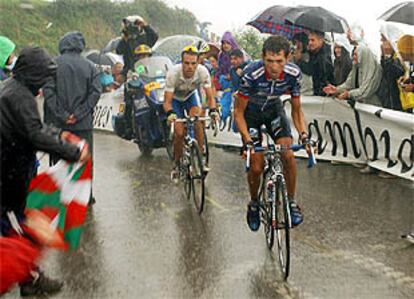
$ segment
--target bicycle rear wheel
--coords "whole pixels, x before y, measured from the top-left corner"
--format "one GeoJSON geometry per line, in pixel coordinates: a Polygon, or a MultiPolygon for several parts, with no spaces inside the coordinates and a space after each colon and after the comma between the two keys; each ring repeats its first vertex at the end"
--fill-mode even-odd
{"type": "Polygon", "coordinates": [[[187,157],[183,157],[181,158],[180,175],[181,177],[183,182],[185,195],[186,195],[187,200],[189,200],[191,196],[192,192],[192,186],[190,172],[190,167],[189,162],[187,157]]]}
{"type": "Polygon", "coordinates": [[[201,214],[203,210],[204,206],[205,198],[205,177],[203,164],[202,159],[202,155],[197,143],[196,142],[191,146],[190,159],[191,160],[190,167],[190,171],[192,194],[194,203],[198,213],[201,214]]]}
{"type": "Polygon", "coordinates": [[[290,270],[290,212],[288,199],[287,194],[285,181],[283,177],[279,177],[277,180],[276,191],[276,220],[277,226],[275,231],[276,235],[278,254],[279,262],[282,274],[285,280],[288,278],[290,270]]]}

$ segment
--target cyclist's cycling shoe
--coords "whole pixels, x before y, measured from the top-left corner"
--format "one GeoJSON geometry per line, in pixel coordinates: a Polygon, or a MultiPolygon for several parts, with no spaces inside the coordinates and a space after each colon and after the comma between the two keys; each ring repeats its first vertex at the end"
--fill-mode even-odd
{"type": "Polygon", "coordinates": [[[405,235],[404,235],[401,237],[407,240],[407,241],[414,244],[414,232],[410,232],[412,233],[409,233],[405,235]]]}
{"type": "Polygon", "coordinates": [[[303,222],[303,216],[301,210],[299,206],[294,200],[290,200],[289,202],[291,218],[292,225],[293,227],[297,226],[303,222]]]}
{"type": "Polygon", "coordinates": [[[37,272],[37,277],[31,281],[25,283],[20,286],[20,295],[23,297],[40,295],[44,296],[48,294],[54,294],[60,291],[63,286],[63,282],[49,278],[42,273],[37,272]]]}
{"type": "Polygon", "coordinates": [[[258,201],[252,200],[251,200],[248,205],[247,210],[247,222],[249,227],[252,231],[256,231],[259,229],[260,225],[260,206],[258,201]]]}
{"type": "Polygon", "coordinates": [[[171,174],[171,181],[176,184],[179,182],[179,176],[180,176],[179,172],[179,168],[180,167],[176,166],[172,169],[171,174]]]}

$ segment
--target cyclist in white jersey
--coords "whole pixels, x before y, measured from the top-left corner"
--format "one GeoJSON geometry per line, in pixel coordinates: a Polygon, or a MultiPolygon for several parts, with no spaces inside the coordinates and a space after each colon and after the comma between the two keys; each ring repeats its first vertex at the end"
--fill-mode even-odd
{"type": "MultiPolygon", "coordinates": [[[[187,111],[188,115],[193,117],[201,115],[201,108],[200,89],[203,88],[206,94],[209,107],[209,114],[212,119],[218,118],[212,87],[210,75],[206,67],[198,63],[199,52],[195,46],[186,46],[181,53],[182,63],[175,66],[167,73],[165,94],[164,99],[164,109],[168,116],[168,122],[174,124],[174,167],[171,173],[171,178],[174,182],[178,182],[178,170],[179,162],[183,152],[183,144],[185,133],[185,127],[183,123],[174,122],[175,119],[184,117],[184,111],[187,111]]],[[[200,148],[203,153],[204,143],[203,129],[201,122],[197,122],[195,126],[195,136],[200,148]]]]}

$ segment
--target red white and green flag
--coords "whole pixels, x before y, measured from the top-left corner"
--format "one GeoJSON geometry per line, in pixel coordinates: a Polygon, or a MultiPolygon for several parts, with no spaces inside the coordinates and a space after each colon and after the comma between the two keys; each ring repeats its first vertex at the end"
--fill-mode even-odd
{"type": "Polygon", "coordinates": [[[90,158],[86,163],[80,164],[79,162],[71,163],[61,160],[55,165],[44,172],[39,174],[32,180],[30,185],[26,208],[27,212],[34,209],[39,210],[50,218],[54,227],[64,240],[64,246],[60,249],[69,250],[74,250],[78,248],[82,231],[82,225],[85,221],[88,203],[91,191],[92,177],[92,161],[90,158]]]}

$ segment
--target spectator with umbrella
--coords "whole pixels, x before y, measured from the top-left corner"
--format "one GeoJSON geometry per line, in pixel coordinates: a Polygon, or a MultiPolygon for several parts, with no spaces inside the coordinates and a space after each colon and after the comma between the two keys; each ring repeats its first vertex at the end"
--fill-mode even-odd
{"type": "Polygon", "coordinates": [[[280,6],[273,6],[260,14],[253,20],[247,23],[257,28],[262,32],[284,35],[291,39],[296,34],[301,32],[310,31],[308,49],[310,53],[310,57],[308,62],[299,57],[301,53],[298,50],[296,60],[304,73],[312,76],[314,95],[325,95],[322,88],[334,82],[333,73],[333,66],[330,47],[324,41],[324,32],[339,33],[345,33],[349,27],[345,19],[321,7],[303,6],[292,7],[280,6]]]}
{"type": "Polygon", "coordinates": [[[321,7],[305,6],[299,6],[294,9],[289,10],[285,16],[285,20],[290,23],[299,26],[310,29],[308,48],[310,54],[309,63],[302,63],[299,65],[304,73],[310,74],[312,76],[313,86],[313,91],[314,95],[324,96],[325,95],[323,88],[328,85],[334,83],[334,69],[330,46],[324,41],[324,32],[339,33],[345,33],[349,27],[345,19],[321,7]]]}
{"type": "Polygon", "coordinates": [[[296,58],[296,62],[301,69],[303,73],[310,75],[312,77],[313,89],[313,95],[319,96],[323,96],[327,95],[323,92],[323,88],[329,84],[333,84],[335,82],[334,75],[334,68],[332,60],[331,47],[325,42],[324,37],[324,33],[317,31],[312,31],[309,35],[308,49],[309,53],[309,61],[306,61],[297,55],[296,58]]]}
{"type": "Polygon", "coordinates": [[[402,111],[402,108],[400,98],[400,93],[398,85],[398,80],[403,76],[405,72],[403,64],[398,55],[397,44],[398,38],[402,35],[399,29],[391,24],[383,24],[380,29],[381,35],[381,65],[383,73],[379,93],[383,108],[385,108],[402,111]]]}
{"type": "MultiPolygon", "coordinates": [[[[292,41],[294,48],[292,58],[293,62],[301,68],[301,63],[308,63],[310,58],[308,50],[308,35],[303,32],[294,35],[292,41]]],[[[313,87],[312,78],[311,74],[306,72],[306,68],[302,71],[301,95],[313,95],[313,87]]]]}
{"type": "MultiPolygon", "coordinates": [[[[401,89],[400,94],[402,109],[411,113],[414,106],[414,37],[411,35],[405,35],[400,37],[397,44],[399,53],[404,61],[409,63],[409,68],[408,72],[404,78],[400,80],[400,85],[401,89]]],[[[381,15],[378,19],[410,25],[414,25],[414,4],[413,0],[408,2],[404,2],[396,5],[381,15]]]]}

